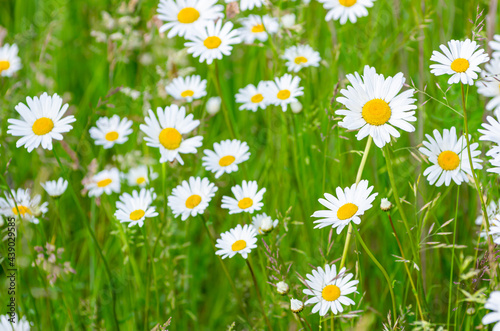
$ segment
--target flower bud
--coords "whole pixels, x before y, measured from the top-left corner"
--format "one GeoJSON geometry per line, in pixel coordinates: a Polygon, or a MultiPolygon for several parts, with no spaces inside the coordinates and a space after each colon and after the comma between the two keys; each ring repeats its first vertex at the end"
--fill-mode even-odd
{"type": "Polygon", "coordinates": [[[277,292],[281,295],[284,295],[288,294],[289,290],[289,285],[283,281],[281,281],[276,284],[277,288],[277,292]]]}
{"type": "Polygon", "coordinates": [[[393,207],[392,203],[386,198],[382,198],[381,201],[380,207],[382,210],[387,212],[388,211],[393,207]]]}
{"type": "Polygon", "coordinates": [[[292,298],[291,300],[290,307],[293,313],[299,313],[303,310],[304,306],[303,302],[299,300],[292,298]]]}

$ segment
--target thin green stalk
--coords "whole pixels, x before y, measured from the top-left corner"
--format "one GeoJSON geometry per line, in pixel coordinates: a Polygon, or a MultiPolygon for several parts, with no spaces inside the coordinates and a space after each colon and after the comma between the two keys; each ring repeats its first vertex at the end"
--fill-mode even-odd
{"type": "Polygon", "coordinates": [[[354,231],[356,235],[358,240],[363,248],[372,260],[375,265],[377,266],[384,276],[388,284],[392,302],[393,310],[393,315],[394,323],[396,322],[396,318],[397,314],[395,297],[394,294],[391,281],[389,276],[386,271],[383,267],[374,256],[364,242],[359,232],[355,226],[353,230],[354,231]]]}
{"type": "Polygon", "coordinates": [[[449,280],[449,296],[447,320],[447,329],[450,330],[451,306],[452,293],[453,283],[453,275],[454,263],[455,249],[456,235],[456,231],[458,220],[457,221],[458,216],[458,212],[460,187],[457,187],[457,195],[455,211],[454,227],[453,232],[453,237],[452,256],[450,273],[449,280]]]}
{"type": "Polygon", "coordinates": [[[212,71],[213,80],[216,87],[217,92],[219,95],[221,99],[221,103],[224,117],[226,124],[227,128],[228,127],[231,138],[235,140],[236,136],[229,117],[229,113],[225,99],[223,95],[219,77],[219,73],[217,60],[215,60],[214,67],[212,71]]]}
{"type": "Polygon", "coordinates": [[[253,269],[249,260],[250,259],[245,259],[246,263],[250,271],[257,295],[257,296],[261,310],[262,313],[269,330],[271,331],[273,330],[269,320],[266,313],[263,302],[258,285],[253,269]]]}
{"type": "MultiPolygon", "coordinates": [[[[368,156],[372,142],[373,138],[369,135],[367,141],[361,162],[357,172],[356,179],[356,185],[360,182],[363,170],[367,161],[368,156]]],[[[349,246],[353,230],[352,222],[350,222],[348,227],[346,239],[339,269],[341,269],[345,264],[347,253],[349,246]]]]}
{"type": "Polygon", "coordinates": [[[142,230],[145,244],[146,252],[147,273],[146,276],[146,297],[145,308],[144,329],[145,331],[149,330],[148,324],[149,310],[150,296],[150,292],[151,270],[151,266],[153,262],[153,258],[150,254],[149,243],[147,236],[146,226],[144,225],[143,224],[142,230]]]}

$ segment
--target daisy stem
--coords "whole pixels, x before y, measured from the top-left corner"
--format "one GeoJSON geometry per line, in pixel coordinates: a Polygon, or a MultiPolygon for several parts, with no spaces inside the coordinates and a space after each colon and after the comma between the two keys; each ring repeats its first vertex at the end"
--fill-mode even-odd
{"type": "Polygon", "coordinates": [[[148,325],[149,308],[150,300],[150,289],[151,271],[151,267],[153,258],[150,254],[149,242],[147,236],[146,225],[142,225],[142,229],[145,245],[146,251],[147,275],[146,273],[146,294],[145,311],[144,326],[144,330],[149,330],[148,325]]]}
{"type": "MultiPolygon", "coordinates": [[[[369,135],[367,141],[360,165],[357,172],[356,179],[356,185],[360,182],[362,174],[365,164],[366,164],[369,152],[372,142],[372,137],[370,136],[369,135]]],[[[353,222],[349,222],[349,224],[345,243],[344,247],[341,261],[339,269],[343,269],[342,268],[345,264],[346,256],[347,258],[347,253],[349,246],[353,230],[352,223],[353,222]]]]}
{"type": "Polygon", "coordinates": [[[225,99],[223,95],[219,77],[218,63],[216,59],[214,62],[214,66],[212,72],[213,80],[215,84],[217,92],[219,95],[221,99],[221,103],[224,117],[226,124],[227,128],[228,127],[231,138],[234,139],[236,138],[231,122],[229,117],[229,113],[225,99]]]}
{"type": "Polygon", "coordinates": [[[457,196],[455,210],[454,222],[453,237],[452,255],[450,272],[449,281],[448,314],[447,315],[447,328],[449,331],[450,327],[451,311],[452,300],[453,278],[454,260],[455,254],[456,232],[458,213],[460,190],[459,186],[457,189],[457,196]]]}
{"type": "Polygon", "coordinates": [[[394,323],[396,323],[396,318],[397,314],[395,297],[394,294],[391,281],[389,276],[384,268],[378,261],[366,245],[356,227],[354,227],[353,231],[354,231],[356,235],[359,242],[368,255],[383,274],[388,284],[392,302],[393,310],[393,315],[394,323]]]}
{"type": "Polygon", "coordinates": [[[405,267],[405,269],[409,278],[416,301],[420,316],[421,320],[425,321],[424,315],[422,310],[418,293],[412,278],[411,273],[406,262],[406,257],[405,257],[403,249],[394,226],[390,213],[387,213],[394,234],[403,259],[403,263],[405,267]]]}
{"type": "Polygon", "coordinates": [[[253,269],[249,260],[245,259],[246,263],[250,271],[257,295],[257,296],[261,310],[267,325],[270,331],[272,331],[273,330],[269,320],[266,313],[262,299],[258,285],[253,269]]]}
{"type": "MultiPolygon", "coordinates": [[[[243,304],[243,302],[227,269],[224,263],[219,255],[217,255],[218,259],[223,270],[228,280],[237,299],[237,301],[251,329],[253,330],[253,329],[250,323],[250,319],[246,310],[243,304]]],[[[214,252],[216,252],[215,241],[208,227],[205,217],[201,214],[200,217],[211,242],[211,245],[214,250],[214,252]]]]}
{"type": "Polygon", "coordinates": [[[90,226],[90,222],[79,201],[74,188],[69,178],[65,168],[62,164],[59,157],[56,152],[54,147],[53,153],[63,173],[63,177],[68,181],[71,193],[71,194],[79,212],[95,245],[103,262],[108,279],[110,284],[112,299],[112,306],[113,318],[116,330],[120,330],[120,327],[116,311],[116,297],[115,286],[113,278],[106,259],[99,244],[94,232],[90,226]]]}

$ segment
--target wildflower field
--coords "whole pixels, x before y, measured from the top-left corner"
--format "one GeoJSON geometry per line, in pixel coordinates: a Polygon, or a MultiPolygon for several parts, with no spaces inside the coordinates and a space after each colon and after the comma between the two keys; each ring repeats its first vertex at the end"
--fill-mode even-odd
{"type": "Polygon", "coordinates": [[[6,0],[0,4],[0,305],[0,330],[500,330],[500,275],[496,249],[500,241],[500,29],[498,0],[130,0],[126,1],[6,0]]]}

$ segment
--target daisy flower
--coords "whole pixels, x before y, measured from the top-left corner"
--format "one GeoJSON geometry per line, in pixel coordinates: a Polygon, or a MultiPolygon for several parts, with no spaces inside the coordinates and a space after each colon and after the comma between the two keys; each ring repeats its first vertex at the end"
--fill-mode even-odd
{"type": "MultiPolygon", "coordinates": [[[[493,241],[496,245],[500,244],[500,215],[498,214],[494,214],[493,216],[489,216],[489,220],[490,226],[488,234],[493,237],[493,241]]],[[[480,234],[481,239],[482,238],[487,238],[487,234],[485,230],[483,230],[480,234]]],[[[481,225],[483,219],[481,215],[480,219],[481,221],[478,225],[481,225]]],[[[477,225],[477,220],[476,219],[476,223],[477,225]]]]}
{"type": "Polygon", "coordinates": [[[414,109],[418,108],[413,104],[417,101],[412,97],[414,93],[413,89],[406,90],[398,95],[403,87],[405,80],[403,73],[399,73],[394,76],[385,78],[382,74],[377,74],[374,67],[365,66],[362,78],[357,72],[346,76],[349,82],[353,85],[339,91],[343,96],[337,98],[337,101],[343,104],[347,109],[336,110],[336,114],[345,116],[339,125],[349,130],[359,130],[356,136],[359,141],[369,135],[373,138],[375,144],[380,148],[391,141],[391,136],[398,138],[400,134],[394,127],[410,132],[415,130],[414,126],[409,123],[416,121],[415,113],[414,109]]]}
{"type": "Polygon", "coordinates": [[[194,99],[199,99],[203,97],[207,94],[206,89],[207,84],[207,80],[202,80],[199,75],[191,75],[193,76],[182,77],[178,77],[172,80],[170,84],[166,86],[166,92],[177,100],[184,100],[191,103],[194,99]]]}
{"type": "MultiPolygon", "coordinates": [[[[469,162],[465,136],[457,137],[456,130],[453,126],[450,130],[444,129],[442,136],[438,130],[433,130],[434,137],[426,134],[427,141],[423,142],[424,147],[418,148],[421,153],[428,157],[429,161],[433,164],[425,170],[423,175],[426,176],[431,185],[441,186],[444,182],[445,186],[449,186],[452,180],[459,186],[463,181],[468,182],[467,174],[472,175],[469,162]]],[[[474,169],[482,169],[480,163],[482,160],[475,158],[480,155],[477,143],[472,143],[470,147],[473,160],[474,169]]]]}
{"type": "MultiPolygon", "coordinates": [[[[499,212],[500,201],[498,201],[498,205],[493,199],[489,204],[486,209],[487,211],[488,219],[493,219],[495,215],[499,212]]],[[[475,223],[477,225],[481,225],[483,221],[483,213],[481,209],[479,216],[476,218],[475,223]]]]}
{"type": "Polygon", "coordinates": [[[196,217],[195,216],[203,214],[218,188],[206,178],[194,177],[190,177],[189,182],[184,180],[182,183],[172,190],[172,194],[168,198],[168,205],[172,210],[175,217],[181,216],[182,221],[184,221],[190,216],[196,217]]]}
{"type": "Polygon", "coordinates": [[[57,198],[61,196],[66,190],[68,186],[68,181],[63,178],[60,178],[56,181],[48,181],[44,183],[41,183],[41,185],[47,193],[48,194],[53,198],[57,198]]]}
{"type": "Polygon", "coordinates": [[[27,321],[26,316],[23,316],[20,320],[17,314],[15,314],[13,318],[11,315],[1,315],[0,318],[0,330],[3,331],[29,331],[31,327],[31,323],[27,321]]]}
{"type": "Polygon", "coordinates": [[[486,109],[490,111],[494,111],[497,118],[500,114],[500,58],[493,58],[490,62],[485,65],[485,70],[481,73],[482,79],[477,81],[476,85],[478,89],[478,93],[486,97],[493,98],[486,104],[486,109]]]}
{"type": "Polygon", "coordinates": [[[8,43],[0,47],[0,76],[6,77],[10,77],[22,68],[21,60],[18,54],[19,50],[16,44],[9,45],[8,43]]]}
{"type": "Polygon", "coordinates": [[[499,129],[500,131],[500,125],[499,121],[491,116],[488,116],[487,119],[488,123],[483,123],[482,125],[484,129],[479,129],[478,131],[483,134],[480,138],[480,140],[493,142],[497,145],[493,147],[485,154],[493,158],[489,161],[494,167],[486,170],[489,172],[493,172],[500,173],[500,169],[498,168],[500,164],[500,134],[499,129]]]}
{"type": "Polygon", "coordinates": [[[272,218],[265,213],[261,213],[263,214],[258,214],[252,217],[252,224],[256,230],[259,234],[266,234],[270,232],[275,228],[276,228],[279,222],[279,220],[274,220],[273,222],[272,218]]]}
{"type": "Polygon", "coordinates": [[[493,331],[499,331],[500,329],[500,315],[500,291],[492,291],[490,295],[485,304],[484,308],[492,311],[485,315],[482,320],[482,324],[489,324],[496,323],[494,327],[493,326],[493,331]]]}
{"type": "Polygon", "coordinates": [[[337,228],[336,233],[340,234],[344,227],[348,225],[351,221],[356,224],[360,224],[361,221],[360,216],[372,207],[372,203],[378,194],[378,193],[370,194],[372,193],[374,186],[368,187],[368,180],[361,180],[358,185],[354,184],[350,187],[343,189],[338,186],[336,190],[337,198],[328,193],[324,194],[325,199],[320,198],[318,201],[329,210],[320,210],[313,213],[312,217],[319,217],[320,219],[313,221],[318,224],[314,228],[321,228],[329,226],[333,228],[337,228]]]}
{"type": "Polygon", "coordinates": [[[492,40],[488,43],[493,52],[492,56],[495,58],[500,57],[500,35],[494,35],[492,40]]]}
{"type": "Polygon", "coordinates": [[[478,50],[479,46],[476,42],[469,39],[464,41],[452,40],[448,42],[448,47],[445,45],[440,45],[440,48],[443,53],[434,50],[430,60],[439,63],[430,65],[431,73],[437,76],[444,75],[442,74],[453,75],[448,79],[448,84],[452,84],[461,82],[465,84],[473,85],[473,81],[478,78],[477,72],[481,71],[479,65],[488,61],[488,56],[482,48],[478,50]]]}
{"type": "Polygon", "coordinates": [[[48,210],[48,203],[46,202],[40,204],[41,200],[41,196],[37,194],[32,197],[30,189],[25,190],[20,188],[16,191],[12,191],[12,196],[7,191],[5,194],[7,198],[0,198],[0,213],[7,217],[17,217],[21,216],[23,219],[35,224],[39,223],[38,217],[44,215],[48,210]]]}
{"type": "Polygon", "coordinates": [[[127,181],[129,186],[135,186],[144,187],[151,182],[149,181],[158,178],[158,174],[151,169],[144,165],[141,166],[135,167],[130,169],[126,176],[127,181]]]}
{"type": "Polygon", "coordinates": [[[303,91],[304,88],[299,86],[300,82],[300,77],[295,77],[289,74],[285,74],[285,75],[279,78],[275,78],[275,81],[268,82],[268,84],[264,94],[269,104],[273,104],[277,106],[281,106],[284,113],[287,109],[288,104],[299,101],[295,98],[304,94],[303,91]]]}
{"type": "Polygon", "coordinates": [[[342,268],[337,274],[336,270],[336,266],[325,265],[324,269],[320,267],[312,271],[312,274],[307,274],[305,282],[308,288],[303,290],[304,294],[312,296],[305,303],[305,305],[311,304],[315,304],[311,313],[319,312],[320,316],[325,316],[330,309],[334,315],[343,312],[343,305],[349,306],[356,303],[346,295],[356,292],[356,285],[360,282],[357,280],[351,280],[354,275],[350,273],[346,274],[346,267],[342,268]]]}
{"type": "Polygon", "coordinates": [[[218,241],[215,246],[220,249],[215,253],[221,256],[222,260],[228,257],[231,258],[239,253],[245,260],[251,251],[251,250],[257,247],[256,243],[257,241],[257,232],[252,226],[247,224],[242,227],[239,223],[236,227],[226,232],[221,234],[221,238],[216,240],[218,241]]]}
{"type": "Polygon", "coordinates": [[[159,148],[161,154],[160,163],[178,161],[182,166],[184,163],[180,154],[196,153],[196,148],[201,147],[203,138],[201,135],[186,139],[182,137],[196,128],[200,124],[200,120],[193,120],[193,114],[186,115],[185,108],[172,105],[164,110],[160,107],[157,108],[158,119],[150,108],[148,115],[145,119],[146,124],[141,124],[140,128],[146,135],[145,140],[148,146],[159,148]]]}
{"type": "Polygon", "coordinates": [[[217,0],[160,0],[158,11],[158,18],[166,23],[160,27],[159,32],[162,33],[168,30],[170,30],[167,36],[168,38],[172,38],[176,36],[184,37],[205,27],[210,22],[224,17],[223,11],[225,7],[217,4],[217,0]]]}
{"type": "Polygon", "coordinates": [[[89,191],[88,194],[89,197],[100,197],[104,192],[107,196],[113,193],[120,193],[120,187],[121,189],[120,180],[120,173],[117,168],[110,168],[112,169],[102,171],[94,175],[89,183],[84,186],[89,191]]]}
{"type": "Polygon", "coordinates": [[[12,119],[8,119],[8,133],[14,136],[23,136],[16,142],[16,147],[25,146],[29,152],[41,145],[45,149],[52,150],[52,139],[59,140],[63,139],[62,133],[69,132],[72,128],[71,123],[77,121],[73,115],[62,117],[68,108],[68,104],[62,105],[63,99],[56,94],[49,97],[47,93],[43,93],[40,97],[26,98],[27,104],[19,103],[15,108],[17,112],[21,115],[22,120],[12,119]]]}
{"type": "Polygon", "coordinates": [[[233,47],[230,45],[241,43],[241,40],[237,29],[233,29],[233,23],[229,22],[222,25],[222,20],[218,20],[217,22],[210,21],[204,28],[200,29],[190,36],[185,37],[190,41],[185,42],[185,47],[188,47],[187,52],[195,57],[200,57],[199,61],[211,64],[214,59],[222,59],[223,55],[227,56],[230,55],[233,47]]]}
{"type": "Polygon", "coordinates": [[[368,8],[372,7],[375,0],[318,0],[328,12],[325,18],[326,21],[333,20],[339,20],[340,24],[345,24],[349,19],[352,23],[356,23],[358,17],[364,17],[368,15],[368,8]]]}
{"type": "Polygon", "coordinates": [[[240,19],[240,21],[243,26],[239,31],[240,35],[243,40],[243,42],[249,44],[253,43],[256,39],[262,42],[267,41],[269,35],[272,35],[278,32],[279,26],[278,20],[268,15],[261,16],[255,15],[248,15],[250,16],[240,19]]]}
{"type": "Polygon", "coordinates": [[[206,104],[206,110],[208,114],[213,115],[214,115],[220,111],[222,99],[218,96],[216,96],[214,97],[209,98],[206,104]]]}
{"type": "Polygon", "coordinates": [[[303,302],[299,300],[292,298],[290,304],[290,308],[293,313],[299,313],[303,310],[304,306],[303,302]]]}
{"type": "MultiPolygon", "coordinates": [[[[265,2],[265,0],[240,0],[239,3],[239,7],[242,11],[251,10],[255,8],[260,8],[265,2]]],[[[225,0],[226,3],[236,2],[236,0],[225,0]]]]}
{"type": "Polygon", "coordinates": [[[229,214],[232,214],[244,212],[252,213],[261,209],[263,205],[262,201],[263,195],[267,190],[263,187],[259,192],[258,186],[256,181],[243,181],[242,186],[238,185],[231,188],[235,198],[227,196],[223,196],[222,201],[221,207],[229,210],[229,214]]]}
{"type": "Polygon", "coordinates": [[[102,145],[104,149],[108,149],[112,148],[116,144],[122,144],[128,141],[128,136],[134,131],[131,129],[133,122],[126,118],[120,119],[119,115],[114,115],[110,118],[106,117],[102,117],[98,119],[96,123],[96,127],[91,127],[89,131],[91,138],[95,140],[95,145],[102,145]]]}
{"type": "Polygon", "coordinates": [[[213,143],[214,151],[206,149],[204,152],[205,156],[202,158],[203,164],[207,171],[210,171],[215,174],[215,178],[218,178],[225,173],[229,173],[238,171],[238,164],[239,164],[249,159],[250,153],[248,152],[249,148],[246,142],[242,142],[236,139],[232,140],[227,139],[218,143],[213,143]]]}
{"type": "Polygon", "coordinates": [[[286,64],[288,71],[297,72],[303,68],[312,66],[314,67],[318,67],[321,60],[320,54],[308,45],[299,45],[297,46],[293,46],[286,49],[284,55],[281,55],[283,59],[287,60],[286,64]]]}
{"type": "Polygon", "coordinates": [[[268,83],[267,81],[261,81],[256,88],[252,83],[243,88],[239,90],[235,97],[237,103],[243,104],[239,108],[239,110],[250,110],[256,112],[260,108],[265,110],[268,104],[268,99],[265,93],[267,89],[268,83]]]}
{"type": "Polygon", "coordinates": [[[128,192],[121,195],[116,203],[117,210],[114,215],[121,223],[129,223],[127,227],[131,227],[135,225],[143,226],[146,218],[150,218],[158,216],[155,207],[151,206],[153,201],[156,197],[156,194],[151,190],[143,188],[140,191],[134,190],[131,196],[128,192]]]}

